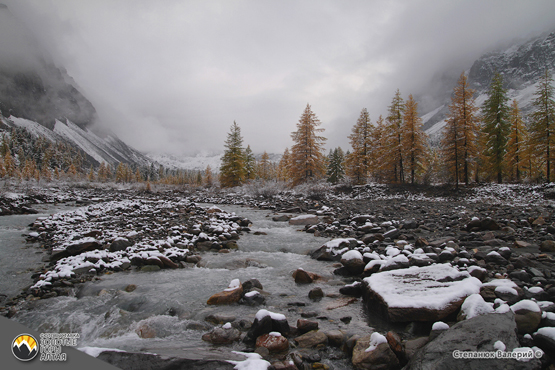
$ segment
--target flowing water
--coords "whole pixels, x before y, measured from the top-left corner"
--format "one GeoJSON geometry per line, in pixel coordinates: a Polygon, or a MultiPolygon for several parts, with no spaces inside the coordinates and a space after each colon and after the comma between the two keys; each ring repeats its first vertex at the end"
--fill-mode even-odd
{"type": "MultiPolygon", "coordinates": [[[[253,223],[250,233],[243,233],[239,241],[239,251],[228,253],[203,253],[200,267],[152,272],[121,272],[103,276],[98,280],[89,282],[76,289],[73,297],[59,297],[31,302],[13,318],[19,322],[42,332],[69,332],[80,333],[79,347],[87,346],[146,352],[173,356],[208,357],[222,349],[201,340],[202,335],[213,327],[204,320],[208,314],[224,313],[252,322],[257,311],[262,308],[285,314],[290,324],[294,325],[303,312],[316,312],[321,330],[342,329],[351,333],[368,331],[368,321],[360,300],[344,307],[329,309],[339,305],[346,299],[338,297],[338,290],[345,282],[334,276],[332,263],[313,260],[306,254],[320,246],[328,240],[299,231],[300,227],[272,221],[268,211],[253,210],[236,206],[220,206],[225,210],[249,218],[253,223]],[[253,307],[242,305],[210,306],[205,303],[211,295],[224,290],[233,278],[243,282],[252,278],[258,279],[267,293],[265,305],[253,307]],[[297,285],[290,274],[299,267],[322,275],[326,281],[307,285],[297,285]],[[316,303],[308,299],[308,292],[319,285],[329,296],[316,303]],[[155,333],[154,338],[140,338],[137,329],[155,333]],[[127,292],[123,289],[130,284],[137,285],[136,291],[127,292]],[[340,318],[351,317],[350,323],[343,323],[340,318]],[[255,235],[256,230],[267,235],[255,235]]],[[[26,247],[21,243],[15,255],[23,250],[30,260],[40,260],[41,254],[34,255],[33,249],[26,247]]],[[[14,280],[26,280],[19,285],[29,285],[28,278],[16,274],[14,280]]],[[[241,350],[245,348],[243,344],[238,343],[228,348],[241,350]]],[[[24,220],[23,224],[34,221],[35,215],[24,220]]],[[[24,229],[16,229],[20,235],[24,229]]]]}
{"type": "Polygon", "coordinates": [[[21,290],[33,284],[31,276],[35,268],[42,265],[41,260],[46,254],[44,250],[40,249],[38,245],[27,244],[22,234],[29,232],[28,226],[32,223],[39,217],[45,217],[58,212],[76,208],[72,205],[36,205],[33,209],[39,210],[39,214],[4,216],[0,217],[0,293],[9,297],[19,294],[21,290]]]}

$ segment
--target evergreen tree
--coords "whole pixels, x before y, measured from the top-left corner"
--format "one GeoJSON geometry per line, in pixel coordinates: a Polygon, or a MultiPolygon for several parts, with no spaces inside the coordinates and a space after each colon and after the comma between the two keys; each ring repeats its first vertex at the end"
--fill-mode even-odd
{"type": "Polygon", "coordinates": [[[471,173],[471,163],[475,160],[476,152],[477,114],[477,109],[473,96],[474,90],[470,89],[468,85],[467,79],[463,71],[453,92],[452,101],[449,107],[449,112],[441,144],[443,159],[449,173],[455,181],[457,189],[461,180],[468,185],[470,181],[471,173]]]}
{"type": "Polygon", "coordinates": [[[509,114],[509,120],[510,124],[506,155],[507,171],[511,179],[516,179],[517,182],[520,182],[523,170],[528,162],[526,148],[528,137],[528,133],[521,114],[516,100],[513,100],[509,114]]]}
{"type": "Polygon", "coordinates": [[[245,179],[245,158],[242,145],[243,141],[239,126],[234,121],[225,143],[225,149],[224,154],[221,159],[222,163],[220,169],[220,184],[224,187],[234,187],[242,184],[245,179]]]}
{"type": "Polygon", "coordinates": [[[268,180],[272,177],[271,170],[271,164],[269,160],[269,156],[266,151],[265,151],[262,156],[260,161],[258,164],[258,177],[264,180],[268,180]]]}
{"type": "Polygon", "coordinates": [[[386,141],[387,152],[385,158],[387,159],[388,169],[391,172],[393,181],[404,183],[405,179],[404,157],[405,155],[403,148],[403,120],[405,105],[398,88],[388,109],[388,116],[386,117],[387,127],[386,131],[387,135],[386,141]]]}
{"type": "Polygon", "coordinates": [[[373,145],[372,156],[373,165],[372,176],[379,181],[386,181],[389,173],[393,173],[390,169],[391,162],[388,156],[389,154],[387,130],[383,117],[380,115],[377,121],[374,129],[372,133],[372,141],[373,145]]]}
{"type": "Polygon", "coordinates": [[[291,157],[290,174],[293,181],[293,186],[314,179],[320,178],[324,176],[326,170],[325,165],[325,157],[323,153],[323,144],[326,140],[326,138],[317,134],[325,130],[317,127],[321,124],[308,103],[297,125],[297,130],[291,134],[294,144],[291,150],[291,157]]]}
{"type": "Polygon", "coordinates": [[[327,180],[333,184],[336,184],[345,178],[345,170],[344,168],[345,158],[343,150],[339,146],[332,151],[331,149],[328,158],[327,180]]]}
{"type": "Polygon", "coordinates": [[[245,179],[247,180],[251,180],[256,178],[256,160],[254,155],[250,147],[250,145],[249,144],[245,150],[245,179]]]}
{"type": "Polygon", "coordinates": [[[540,158],[542,167],[545,168],[545,178],[547,182],[552,181],[552,163],[555,156],[555,106],[553,80],[551,74],[547,68],[544,74],[540,80],[537,88],[533,102],[534,110],[531,115],[530,134],[531,145],[535,148],[536,155],[540,158]]]}
{"type": "Polygon", "coordinates": [[[483,152],[488,172],[496,174],[498,184],[502,182],[504,168],[504,158],[507,148],[507,144],[509,129],[509,113],[507,91],[503,86],[503,78],[499,73],[495,73],[491,82],[488,93],[488,97],[484,103],[482,110],[482,114],[483,126],[482,130],[484,137],[484,148],[483,152]]]}
{"type": "Polygon", "coordinates": [[[422,129],[422,121],[418,114],[418,105],[411,94],[405,104],[404,115],[404,123],[402,137],[403,141],[402,145],[406,153],[407,170],[410,171],[411,179],[411,184],[415,183],[416,174],[421,173],[423,169],[423,165],[427,151],[427,142],[426,135],[422,129]]]}
{"type": "Polygon", "coordinates": [[[356,124],[353,126],[351,135],[349,137],[351,146],[353,150],[347,158],[347,164],[349,176],[355,184],[366,184],[371,165],[372,137],[374,127],[371,122],[367,109],[363,108],[356,124]]]}
{"type": "Polygon", "coordinates": [[[291,178],[289,177],[290,167],[290,153],[288,148],[286,148],[279,162],[277,170],[277,179],[281,181],[287,181],[291,178]]]}

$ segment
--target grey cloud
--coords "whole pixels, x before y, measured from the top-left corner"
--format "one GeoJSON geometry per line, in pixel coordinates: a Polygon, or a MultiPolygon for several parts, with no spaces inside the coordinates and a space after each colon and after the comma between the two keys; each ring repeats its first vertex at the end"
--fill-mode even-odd
{"type": "MultiPolygon", "coordinates": [[[[457,75],[484,52],[517,39],[530,37],[554,27],[555,2],[549,1],[392,1],[208,1],[84,0],[74,1],[52,0],[3,0],[38,36],[58,64],[65,66],[84,94],[95,103],[102,124],[108,126],[122,139],[140,150],[190,153],[221,150],[230,126],[235,119],[241,128],[246,143],[256,151],[282,152],[286,146],[291,146],[290,135],[308,101],[326,129],[329,147],[340,145],[347,150],[350,130],[363,107],[367,107],[373,120],[384,114],[396,89],[400,89],[404,97],[436,91],[444,73],[457,75]]],[[[421,108],[433,107],[433,100],[422,101],[421,108]]]]}

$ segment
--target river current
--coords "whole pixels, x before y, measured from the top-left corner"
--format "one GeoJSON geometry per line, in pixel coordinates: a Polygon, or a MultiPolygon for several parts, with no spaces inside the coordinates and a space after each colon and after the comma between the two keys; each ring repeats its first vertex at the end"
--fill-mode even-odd
{"type": "MultiPolygon", "coordinates": [[[[80,334],[79,347],[94,347],[111,348],[134,352],[145,352],[171,356],[194,358],[222,357],[222,348],[200,340],[202,335],[213,328],[204,320],[210,314],[225,314],[252,322],[257,311],[262,308],[284,314],[293,326],[302,314],[314,312],[322,330],[340,329],[350,333],[367,333],[369,322],[360,300],[348,305],[342,305],[347,300],[338,294],[338,288],[347,282],[332,274],[335,268],[332,263],[313,260],[307,254],[329,240],[299,231],[301,227],[273,221],[269,212],[228,205],[219,207],[226,211],[235,213],[252,221],[251,233],[244,233],[238,242],[239,250],[228,253],[202,253],[201,267],[151,272],[121,272],[103,275],[74,289],[74,295],[30,302],[21,309],[13,319],[33,329],[43,332],[71,332],[80,334]],[[243,282],[252,278],[258,279],[267,293],[265,305],[256,307],[242,305],[210,306],[205,303],[210,296],[225,289],[233,278],[243,282]],[[305,285],[297,285],[291,275],[298,267],[324,276],[323,282],[305,285]],[[308,298],[308,292],[319,285],[327,296],[317,303],[308,298]],[[143,338],[136,333],[145,329],[156,334],[151,338],[143,338]],[[137,286],[131,293],[124,290],[130,283],[137,286]]],[[[25,255],[19,267],[2,267],[3,274],[10,274],[10,287],[2,286],[2,291],[11,294],[32,283],[29,273],[17,273],[22,269],[38,264],[44,255],[37,246],[25,245],[21,235],[38,215],[25,216],[10,216],[0,219],[0,238],[10,237],[10,243],[17,246],[10,251],[3,247],[1,260],[5,263],[5,256],[25,255]]],[[[245,348],[241,342],[223,349],[240,350],[245,348]]],[[[344,360],[335,364],[335,368],[351,368],[344,360]]]]}

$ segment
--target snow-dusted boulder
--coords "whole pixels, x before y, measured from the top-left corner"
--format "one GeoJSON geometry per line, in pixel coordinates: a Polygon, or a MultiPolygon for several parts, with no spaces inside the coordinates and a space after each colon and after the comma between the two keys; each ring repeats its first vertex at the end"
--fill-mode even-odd
{"type": "Polygon", "coordinates": [[[433,369],[486,369],[490,370],[513,369],[536,369],[541,367],[539,358],[527,362],[505,359],[463,359],[454,357],[454,351],[496,351],[495,344],[499,341],[504,343],[507,353],[520,346],[516,333],[516,326],[513,313],[509,312],[504,314],[495,313],[477,316],[457,323],[445,330],[436,338],[417,351],[404,369],[408,370],[433,369]]]}
{"type": "Polygon", "coordinates": [[[316,224],[320,221],[319,220],[318,216],[310,214],[305,214],[307,215],[301,215],[294,217],[289,220],[289,224],[292,225],[312,225],[316,224]]]}
{"type": "Polygon", "coordinates": [[[457,311],[467,296],[479,292],[481,284],[479,280],[469,275],[466,271],[462,272],[448,264],[437,264],[432,266],[420,267],[412,267],[398,270],[376,273],[369,277],[364,279],[364,297],[370,309],[376,310],[392,322],[429,321],[438,321],[457,311]]]}
{"type": "Polygon", "coordinates": [[[219,293],[214,294],[208,299],[207,304],[212,305],[229,304],[233,303],[238,302],[241,298],[243,291],[242,285],[238,279],[233,279],[230,283],[229,287],[223,291],[219,293]]]}

